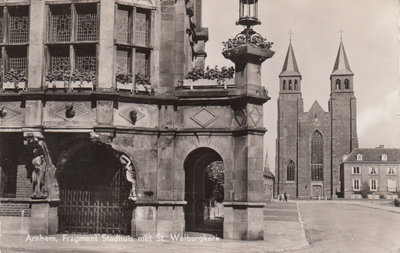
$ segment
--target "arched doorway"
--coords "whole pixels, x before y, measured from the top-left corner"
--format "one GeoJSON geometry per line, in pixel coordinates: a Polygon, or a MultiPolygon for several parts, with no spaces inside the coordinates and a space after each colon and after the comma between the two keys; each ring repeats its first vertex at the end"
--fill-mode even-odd
{"type": "Polygon", "coordinates": [[[64,233],[96,233],[127,234],[131,234],[132,204],[128,199],[130,186],[125,177],[125,171],[120,162],[117,152],[105,145],[88,143],[78,143],[70,148],[65,154],[61,156],[61,163],[58,168],[57,177],[60,189],[60,205],[58,210],[59,222],[59,232],[64,233]]]}
{"type": "Polygon", "coordinates": [[[223,233],[223,208],[222,206],[224,190],[223,184],[224,180],[223,165],[223,161],[220,155],[215,151],[209,148],[198,148],[190,153],[185,160],[184,166],[185,170],[185,200],[187,204],[185,207],[185,230],[188,232],[197,232],[210,233],[222,237],[223,233]]]}

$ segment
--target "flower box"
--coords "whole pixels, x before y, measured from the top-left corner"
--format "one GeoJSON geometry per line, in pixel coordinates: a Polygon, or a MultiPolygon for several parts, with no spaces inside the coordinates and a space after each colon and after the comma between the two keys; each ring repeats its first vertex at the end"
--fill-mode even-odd
{"type": "Polygon", "coordinates": [[[63,81],[57,80],[59,81],[46,81],[47,88],[50,89],[64,89],[68,88],[68,86],[69,82],[67,81],[63,81]]]}
{"type": "Polygon", "coordinates": [[[135,92],[147,93],[151,93],[152,91],[151,85],[141,84],[136,84],[135,92]]]}
{"type": "Polygon", "coordinates": [[[127,83],[117,82],[117,90],[127,90],[132,92],[133,91],[134,87],[133,83],[127,83]]]}
{"type": "Polygon", "coordinates": [[[216,88],[222,88],[226,89],[229,87],[233,86],[233,81],[234,80],[228,79],[218,82],[218,80],[200,79],[199,79],[195,81],[186,79],[183,83],[183,88],[194,90],[192,89],[197,89],[216,88]],[[228,84],[231,80],[232,84],[228,84]]]}
{"type": "Polygon", "coordinates": [[[26,87],[26,82],[3,82],[3,90],[20,89],[25,89],[26,87]]]}
{"type": "Polygon", "coordinates": [[[94,88],[94,84],[93,81],[72,81],[71,84],[71,88],[76,89],[92,89],[94,88]]]}

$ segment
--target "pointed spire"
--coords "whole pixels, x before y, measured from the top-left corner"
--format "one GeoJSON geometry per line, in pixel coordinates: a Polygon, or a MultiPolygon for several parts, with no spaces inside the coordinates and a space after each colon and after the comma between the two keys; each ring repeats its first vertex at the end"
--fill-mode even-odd
{"type": "Polygon", "coordinates": [[[337,56],[332,74],[333,75],[353,75],[353,73],[351,70],[347,57],[343,44],[342,40],[340,43],[339,50],[337,56]]]}
{"type": "Polygon", "coordinates": [[[291,42],[290,42],[289,46],[285,60],[280,77],[287,76],[299,76],[302,74],[300,74],[296,60],[291,42]]]}

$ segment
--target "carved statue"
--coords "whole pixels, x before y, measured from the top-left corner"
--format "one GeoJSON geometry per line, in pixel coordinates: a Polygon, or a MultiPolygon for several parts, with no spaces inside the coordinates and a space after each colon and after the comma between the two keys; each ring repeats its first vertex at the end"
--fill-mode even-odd
{"type": "Polygon", "coordinates": [[[120,160],[121,162],[124,166],[126,170],[126,177],[127,181],[131,182],[132,186],[129,196],[129,199],[135,202],[136,200],[137,202],[136,187],[136,173],[133,167],[131,159],[127,156],[123,154],[120,156],[120,160]]]}
{"type": "Polygon", "coordinates": [[[34,167],[32,174],[32,178],[33,188],[32,198],[45,198],[47,197],[47,193],[45,188],[45,184],[46,162],[44,158],[44,157],[39,150],[35,149],[34,153],[34,157],[32,160],[32,164],[34,167]]]}
{"type": "Polygon", "coordinates": [[[32,163],[33,167],[32,176],[33,192],[31,196],[33,198],[58,198],[58,184],[55,178],[55,167],[52,162],[49,151],[45,142],[43,136],[34,136],[33,134],[29,134],[26,138],[25,142],[32,156],[32,163]]]}

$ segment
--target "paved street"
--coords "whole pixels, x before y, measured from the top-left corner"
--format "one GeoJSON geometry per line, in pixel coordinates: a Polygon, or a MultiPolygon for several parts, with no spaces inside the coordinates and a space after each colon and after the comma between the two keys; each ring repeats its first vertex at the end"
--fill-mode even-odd
{"type": "Polygon", "coordinates": [[[227,253],[235,252],[239,253],[246,252],[281,252],[312,253],[329,252],[342,253],[352,252],[385,253],[400,252],[400,210],[396,208],[384,207],[382,203],[362,201],[299,201],[297,202],[275,202],[268,204],[264,210],[265,240],[261,242],[243,241],[216,240],[210,237],[210,242],[200,234],[191,234],[192,239],[196,237],[201,240],[194,241],[183,239],[172,240],[168,238],[164,241],[154,238],[145,240],[131,239],[127,241],[119,237],[108,238],[105,242],[100,234],[97,241],[73,241],[74,239],[81,240],[86,236],[78,235],[64,235],[60,234],[48,237],[49,242],[34,242],[26,234],[12,233],[4,233],[0,238],[0,252],[52,252],[136,252],[163,252],[196,253],[211,252],[216,253],[220,252],[227,253]],[[306,244],[306,236],[311,243],[311,247],[306,244]],[[301,217],[304,222],[300,223],[298,209],[301,217]]]}
{"type": "Polygon", "coordinates": [[[299,201],[298,203],[302,218],[305,222],[306,226],[307,236],[311,239],[312,247],[305,250],[301,250],[296,252],[389,252],[400,252],[400,213],[396,213],[378,209],[341,202],[303,202],[299,201]]]}

